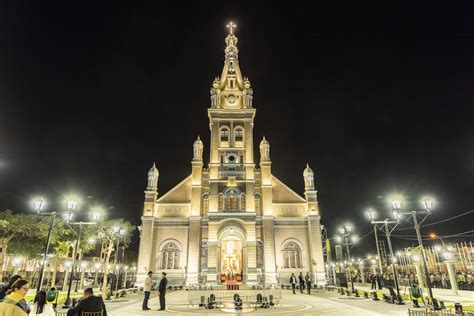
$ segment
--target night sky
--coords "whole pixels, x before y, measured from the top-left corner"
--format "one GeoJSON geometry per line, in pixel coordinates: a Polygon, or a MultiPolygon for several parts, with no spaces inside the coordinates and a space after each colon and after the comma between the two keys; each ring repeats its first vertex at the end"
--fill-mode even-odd
{"type": "MultiPolygon", "coordinates": [[[[428,193],[437,197],[437,207],[428,223],[471,210],[474,204],[474,75],[474,30],[472,1],[441,1],[379,2],[365,5],[358,1],[318,1],[311,6],[286,2],[281,7],[274,3],[214,2],[192,8],[180,2],[92,1],[2,1],[0,5],[0,208],[29,212],[29,199],[38,193],[54,201],[67,192],[79,192],[89,204],[99,203],[109,207],[110,216],[124,217],[136,224],[140,223],[147,172],[155,160],[160,171],[159,192],[163,194],[191,173],[192,145],[198,133],[204,141],[207,164],[209,144],[207,109],[210,105],[209,92],[212,80],[222,72],[227,21],[236,22],[240,65],[244,76],[248,76],[254,88],[254,106],[257,110],[254,132],[255,144],[264,136],[271,142],[272,172],[297,192],[303,194],[303,170],[307,161],[315,172],[322,219],[333,237],[337,226],[347,221],[353,222],[360,236],[372,229],[363,216],[364,209],[372,205],[388,215],[389,209],[384,201],[390,192],[401,192],[417,207],[417,199],[428,193]]],[[[451,234],[473,229],[473,214],[423,232],[451,234]]]]}

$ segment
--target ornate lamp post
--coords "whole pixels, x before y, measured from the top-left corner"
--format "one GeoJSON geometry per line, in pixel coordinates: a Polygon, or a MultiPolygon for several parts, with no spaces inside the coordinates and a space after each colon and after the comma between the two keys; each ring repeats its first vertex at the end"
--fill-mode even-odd
{"type": "MultiPolygon", "coordinates": [[[[344,226],[339,228],[338,231],[340,235],[336,237],[336,241],[345,245],[347,258],[349,263],[352,263],[351,259],[350,250],[349,246],[356,244],[358,240],[358,237],[354,235],[351,236],[352,231],[352,227],[353,228],[351,224],[345,224],[344,226]]],[[[352,293],[354,293],[355,292],[352,275],[352,264],[349,264],[349,276],[351,281],[352,293]]]]}
{"type": "MultiPolygon", "coordinates": [[[[56,212],[53,211],[48,214],[51,216],[51,219],[46,242],[45,249],[43,255],[41,266],[39,274],[39,278],[38,282],[37,291],[38,293],[41,289],[42,283],[43,283],[44,271],[45,267],[50,244],[52,229],[53,229],[56,212]]],[[[41,214],[41,212],[45,207],[46,205],[46,201],[42,198],[38,198],[33,201],[33,207],[35,211],[39,214],[41,214]]]]}
{"type": "MultiPolygon", "coordinates": [[[[78,249],[83,228],[87,225],[95,225],[97,220],[99,220],[101,215],[99,212],[95,212],[91,213],[91,218],[95,221],[91,222],[71,222],[74,214],[73,213],[77,205],[77,202],[73,200],[68,200],[68,206],[69,212],[65,215],[66,222],[70,225],[78,225],[79,227],[78,232],[76,232],[76,236],[77,236],[75,244],[75,248],[73,254],[72,266],[71,271],[71,277],[69,280],[67,296],[65,301],[64,308],[69,308],[71,304],[70,294],[72,286],[72,282],[75,266],[78,249]]],[[[76,289],[77,287],[77,281],[76,283],[76,289]]]]}
{"type": "Polygon", "coordinates": [[[391,234],[399,224],[400,216],[399,212],[394,212],[395,221],[391,221],[387,219],[380,221],[375,221],[376,215],[376,210],[370,209],[367,213],[369,219],[374,226],[374,229],[378,228],[385,233],[388,243],[391,261],[392,269],[394,276],[394,280],[397,293],[396,303],[400,305],[404,304],[402,298],[400,294],[399,285],[396,266],[395,267],[396,262],[396,258],[394,255],[390,236],[391,234]]]}
{"type": "Polygon", "coordinates": [[[429,277],[427,264],[426,260],[425,249],[424,249],[420,232],[420,226],[427,218],[431,213],[434,206],[434,201],[430,198],[425,198],[421,201],[424,208],[424,210],[420,210],[402,211],[402,200],[400,197],[392,199],[391,203],[394,210],[398,215],[397,215],[400,219],[402,215],[411,215],[416,232],[419,245],[421,249],[421,254],[423,265],[425,271],[424,275],[425,283],[428,288],[431,301],[433,303],[433,293],[429,277]],[[419,222],[418,217],[422,218],[419,222]]]}
{"type": "MultiPolygon", "coordinates": [[[[377,258],[376,258],[378,262],[380,274],[381,276],[383,273],[382,261],[381,259],[379,245],[377,229],[377,227],[378,226],[374,225],[374,233],[376,245],[377,253],[377,258]]],[[[368,209],[366,213],[367,216],[369,220],[373,221],[376,217],[376,211],[373,209],[368,209]]]]}

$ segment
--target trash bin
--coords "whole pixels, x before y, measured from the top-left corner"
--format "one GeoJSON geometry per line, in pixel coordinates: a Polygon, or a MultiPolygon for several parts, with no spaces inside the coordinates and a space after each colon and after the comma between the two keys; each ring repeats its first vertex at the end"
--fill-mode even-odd
{"type": "Polygon", "coordinates": [[[48,290],[46,294],[48,303],[49,302],[54,302],[56,299],[59,292],[56,288],[53,287],[48,290]]]}

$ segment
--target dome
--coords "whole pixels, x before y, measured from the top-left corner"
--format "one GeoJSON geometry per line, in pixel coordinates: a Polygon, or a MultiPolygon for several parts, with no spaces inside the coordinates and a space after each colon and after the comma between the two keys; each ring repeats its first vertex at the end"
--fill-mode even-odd
{"type": "Polygon", "coordinates": [[[150,176],[154,176],[158,177],[159,176],[159,172],[155,165],[155,162],[150,170],[149,169],[148,175],[150,176]]]}
{"type": "Polygon", "coordinates": [[[203,147],[203,142],[201,140],[199,135],[198,137],[194,143],[194,147],[203,147]]]}
{"type": "Polygon", "coordinates": [[[305,178],[310,177],[314,177],[314,173],[312,169],[310,168],[308,164],[307,165],[303,173],[303,175],[305,178]]]}

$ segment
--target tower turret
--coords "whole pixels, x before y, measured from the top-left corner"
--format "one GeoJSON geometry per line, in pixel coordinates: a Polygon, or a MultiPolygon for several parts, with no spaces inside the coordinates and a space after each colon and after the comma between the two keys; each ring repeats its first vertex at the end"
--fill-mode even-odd
{"type": "Polygon", "coordinates": [[[155,162],[148,172],[148,180],[147,191],[157,191],[158,180],[159,176],[159,172],[157,168],[156,167],[155,162]]]}
{"type": "Polygon", "coordinates": [[[148,172],[147,176],[148,182],[147,187],[144,193],[145,193],[144,209],[143,214],[145,216],[155,216],[155,203],[157,199],[158,195],[158,184],[159,172],[154,162],[153,165],[148,172]]]}

